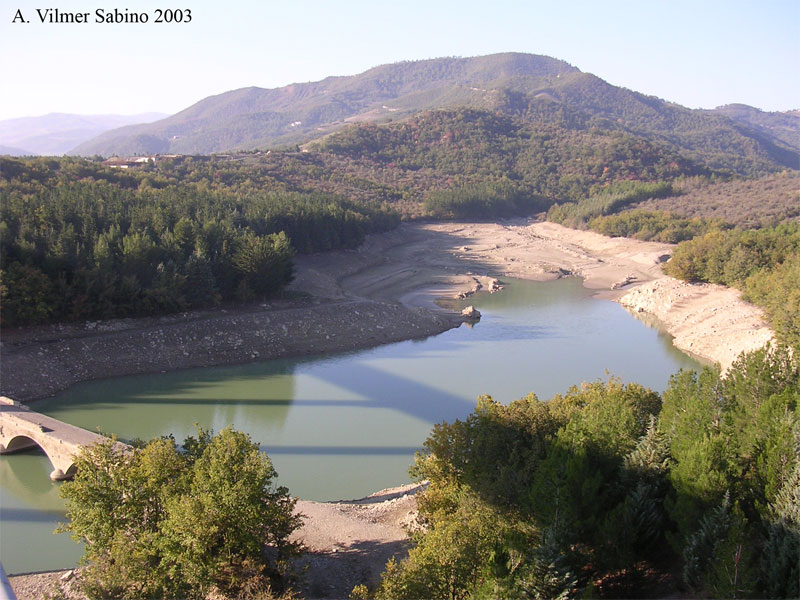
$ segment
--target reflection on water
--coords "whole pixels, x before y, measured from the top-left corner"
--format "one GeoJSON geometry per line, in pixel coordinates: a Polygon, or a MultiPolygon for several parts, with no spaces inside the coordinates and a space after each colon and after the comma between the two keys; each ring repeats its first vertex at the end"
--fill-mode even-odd
{"type": "MultiPolygon", "coordinates": [[[[505,403],[533,391],[544,400],[578,382],[608,377],[606,372],[663,391],[670,374],[682,367],[697,368],[698,363],[673,348],[668,336],[637,321],[615,302],[593,300],[577,279],[567,279],[549,283],[515,282],[500,293],[476,295],[463,303],[476,305],[484,316],[473,328],[463,327],[427,339],[397,343],[364,351],[313,359],[279,360],[261,364],[193,370],[157,375],[139,376],[79,385],[51,400],[37,403],[35,409],[87,429],[114,432],[121,439],[147,439],[172,433],[178,441],[196,433],[195,423],[218,431],[229,424],[248,433],[273,460],[283,485],[302,498],[325,500],[357,497],[407,481],[407,468],[435,422],[466,417],[480,394],[488,394],[505,403]]],[[[41,524],[46,517],[35,517],[33,512],[60,510],[59,500],[54,497],[46,466],[36,489],[28,487],[28,476],[15,483],[17,467],[0,469],[4,509],[8,500],[8,520],[4,511],[0,530],[4,540],[30,535],[11,528],[13,523],[41,524]]],[[[4,542],[0,548],[0,558],[10,573],[54,566],[25,556],[4,542]]],[[[36,543],[49,551],[52,541],[49,532],[36,543]]],[[[2,457],[0,465],[11,464],[24,457],[2,457]]],[[[73,558],[55,557],[63,565],[75,564],[73,558]]]]}
{"type": "Polygon", "coordinates": [[[39,450],[27,450],[13,455],[0,457],[0,561],[8,573],[16,573],[59,568],[77,564],[82,552],[81,547],[64,534],[56,536],[53,532],[60,522],[65,521],[64,506],[58,495],[59,484],[52,483],[48,477],[53,468],[44,453],[39,450]]]}

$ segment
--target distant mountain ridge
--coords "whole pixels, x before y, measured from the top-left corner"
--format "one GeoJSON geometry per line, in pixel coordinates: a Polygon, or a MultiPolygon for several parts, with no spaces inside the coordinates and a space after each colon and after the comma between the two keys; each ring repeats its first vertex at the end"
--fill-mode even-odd
{"type": "Polygon", "coordinates": [[[231,150],[264,148],[296,143],[324,135],[350,122],[396,119],[424,110],[442,107],[465,106],[487,107],[492,102],[485,97],[492,92],[481,87],[492,81],[524,77],[546,80],[579,70],[563,61],[547,57],[526,54],[508,53],[468,59],[447,58],[382,65],[355,76],[329,77],[319,82],[299,83],[275,89],[243,88],[207,98],[161,122],[146,126],[128,127],[109,132],[75,149],[75,154],[131,154],[146,152],[208,153],[231,150]]]}
{"type": "Polygon", "coordinates": [[[781,112],[768,112],[743,104],[730,104],[716,108],[713,112],[724,115],[736,121],[763,131],[781,140],[794,148],[800,148],[800,110],[781,112]]]}
{"type": "Polygon", "coordinates": [[[63,155],[82,143],[92,139],[106,131],[126,125],[148,123],[169,116],[162,113],[145,113],[134,115],[83,115],[63,113],[51,113],[43,116],[15,118],[0,121],[0,153],[16,155],[63,155]]]}
{"type": "Polygon", "coordinates": [[[470,58],[445,58],[383,65],[353,76],[329,77],[319,82],[299,83],[275,89],[244,88],[209,97],[168,118],[146,125],[137,125],[109,131],[73,150],[74,155],[112,155],[168,153],[199,154],[292,146],[320,138],[353,123],[398,121],[425,111],[460,107],[502,113],[527,122],[549,122],[556,117],[574,129],[598,127],[631,133],[662,144],[712,168],[744,173],[800,168],[800,120],[790,113],[766,113],[750,107],[734,110],[693,110],[610,84],[563,61],[548,57],[515,52],[470,58]]]}
{"type": "Polygon", "coordinates": [[[28,156],[33,154],[32,152],[20,148],[3,145],[0,145],[0,155],[21,156],[28,156]]]}

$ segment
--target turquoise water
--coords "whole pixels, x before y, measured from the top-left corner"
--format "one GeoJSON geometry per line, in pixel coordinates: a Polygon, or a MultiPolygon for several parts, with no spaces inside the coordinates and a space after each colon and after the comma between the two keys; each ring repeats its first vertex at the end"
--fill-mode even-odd
{"type": "MultiPolygon", "coordinates": [[[[139,376],[80,384],[50,400],[37,403],[34,409],[87,429],[113,432],[121,439],[146,439],[171,433],[179,440],[196,433],[195,423],[218,431],[229,424],[248,433],[273,460],[281,481],[296,496],[318,500],[355,498],[408,481],[407,468],[435,422],[465,417],[474,407],[478,394],[489,394],[504,403],[534,392],[543,400],[565,391],[570,385],[613,375],[662,391],[671,374],[681,368],[699,368],[698,362],[674,349],[668,336],[643,324],[614,302],[593,299],[578,279],[565,279],[547,283],[515,281],[500,293],[477,295],[469,300],[484,314],[481,322],[422,340],[401,342],[367,350],[332,356],[139,376]]],[[[65,535],[52,536],[52,530],[64,511],[55,485],[48,480],[49,466],[43,454],[0,457],[0,558],[9,573],[73,566],[81,549],[65,535]]]]}

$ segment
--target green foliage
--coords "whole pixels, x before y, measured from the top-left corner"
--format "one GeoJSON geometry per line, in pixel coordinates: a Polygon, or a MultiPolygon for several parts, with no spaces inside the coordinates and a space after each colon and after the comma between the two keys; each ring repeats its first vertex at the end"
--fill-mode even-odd
{"type": "Polygon", "coordinates": [[[195,160],[186,156],[180,161],[162,163],[148,171],[125,172],[74,159],[0,159],[0,291],[3,305],[2,326],[17,326],[67,320],[158,314],[216,305],[220,302],[258,298],[278,292],[291,280],[293,254],[358,246],[369,232],[390,229],[400,221],[396,213],[371,201],[352,202],[333,193],[290,191],[261,168],[207,158],[195,160]]]}
{"type": "Polygon", "coordinates": [[[736,229],[725,232],[711,232],[699,238],[682,243],[677,248],[667,268],[667,272],[672,276],[692,281],[705,281],[740,287],[753,274],[764,269],[771,269],[794,257],[800,249],[800,224],[793,223],[754,231],[748,231],[736,229]]]}
{"type": "Polygon", "coordinates": [[[638,210],[629,210],[616,214],[592,218],[588,224],[589,229],[601,234],[613,237],[628,237],[645,241],[656,241],[670,243],[676,243],[694,238],[703,235],[713,229],[719,229],[723,227],[721,223],[698,218],[689,219],[678,217],[670,213],[638,210]]]}
{"type": "MultiPolygon", "coordinates": [[[[669,385],[663,396],[663,407],[659,424],[660,429],[670,440],[670,454],[674,463],[668,475],[676,494],[667,504],[671,517],[677,524],[683,537],[693,530],[700,517],[706,510],[720,502],[726,490],[731,487],[734,474],[731,464],[733,450],[728,447],[726,436],[721,431],[723,403],[720,393],[719,374],[708,367],[699,374],[689,371],[682,371],[671,377],[669,385]]],[[[680,546],[681,540],[675,543],[680,546]]]]}
{"type": "Polygon", "coordinates": [[[502,512],[481,500],[468,488],[454,485],[448,492],[454,495],[453,510],[438,507],[435,511],[426,513],[429,525],[424,535],[417,537],[417,543],[405,561],[388,563],[376,596],[380,599],[452,598],[463,599],[471,597],[478,589],[488,585],[495,591],[495,581],[509,575],[509,569],[515,568],[525,545],[520,542],[533,538],[535,533],[531,526],[520,522],[513,515],[502,512]]]}
{"type": "Polygon", "coordinates": [[[621,181],[596,190],[586,198],[563,204],[557,204],[551,207],[547,214],[547,219],[570,227],[585,228],[587,223],[594,218],[615,213],[631,204],[652,198],[660,198],[674,195],[673,186],[667,182],[648,183],[637,181],[621,181]]]}
{"type": "Polygon", "coordinates": [[[415,461],[412,476],[430,481],[427,489],[417,499],[422,530],[413,535],[414,547],[406,560],[387,564],[377,598],[575,598],[581,591],[614,597],[647,596],[654,572],[682,569],[692,593],[720,597],[792,597],[800,583],[798,498],[800,430],[797,413],[800,396],[800,355],[786,346],[766,348],[740,357],[724,375],[713,369],[675,373],[662,397],[635,384],[623,384],[616,379],[577,386],[543,404],[533,394],[504,406],[483,396],[466,420],[436,425],[415,461]]]}
{"type": "Polygon", "coordinates": [[[198,439],[189,438],[181,451],[170,438],[156,439],[139,449],[125,448],[109,439],[86,448],[76,459],[77,473],[74,480],[63,485],[61,492],[67,503],[68,522],[61,530],[71,532],[75,539],[86,541],[84,559],[87,564],[87,592],[94,597],[140,598],[144,597],[201,598],[213,587],[230,594],[264,577],[278,593],[287,582],[289,561],[300,549],[288,538],[301,523],[300,517],[292,513],[296,502],[283,487],[274,487],[275,472],[269,460],[246,435],[227,428],[215,436],[201,430],[198,439]]]}
{"type": "Polygon", "coordinates": [[[730,496],[726,493],[721,504],[708,512],[701,520],[697,531],[689,537],[683,551],[683,578],[687,585],[696,592],[700,592],[719,598],[738,598],[751,595],[755,590],[754,557],[746,519],[737,506],[731,507],[730,496]]]}
{"type": "Polygon", "coordinates": [[[763,269],[755,273],[744,282],[745,298],[764,308],[768,319],[773,328],[782,336],[783,340],[796,347],[800,347],[800,247],[781,263],[771,268],[763,269]]]}
{"type": "MultiPolygon", "coordinates": [[[[784,483],[768,513],[767,537],[761,557],[762,586],[769,598],[795,598],[800,596],[800,460],[795,456],[794,469],[784,483]]],[[[800,455],[800,428],[796,428],[795,450],[800,455]]]]}
{"type": "MultiPolygon", "coordinates": [[[[660,411],[660,400],[657,394],[636,384],[624,385],[612,378],[608,383],[598,382],[571,389],[567,395],[572,405],[579,407],[559,431],[534,477],[530,493],[534,517],[540,526],[562,528],[564,532],[560,541],[564,552],[571,543],[581,543],[593,548],[601,548],[610,541],[609,532],[616,533],[625,530],[622,521],[627,518],[635,520],[635,498],[626,498],[626,489],[616,482],[628,477],[624,468],[625,457],[636,449],[640,439],[647,434],[651,418],[660,411]]],[[[631,521],[626,531],[633,536],[635,525],[631,521]]],[[[632,536],[628,541],[633,544],[639,543],[632,536]]],[[[559,397],[553,402],[564,402],[559,397]]],[[[635,482],[629,487],[636,488],[635,482]]]]}
{"type": "Polygon", "coordinates": [[[800,224],[792,223],[755,231],[744,231],[736,229],[726,232],[714,231],[679,245],[665,268],[665,272],[674,277],[690,281],[703,281],[737,287],[745,292],[745,299],[763,307],[771,324],[782,341],[794,345],[800,345],[800,267],[800,224]]]}
{"type": "Polygon", "coordinates": [[[524,188],[511,183],[500,182],[489,184],[477,184],[456,189],[431,191],[426,196],[424,203],[425,210],[437,217],[464,219],[477,219],[521,215],[529,215],[545,208],[550,204],[544,199],[533,197],[524,188]]]}
{"type": "Polygon", "coordinates": [[[463,421],[437,424],[424,444],[424,451],[418,454],[411,472],[416,479],[424,480],[465,483],[493,502],[501,504],[515,503],[526,494],[538,463],[544,458],[546,450],[559,425],[545,405],[532,394],[505,407],[488,396],[479,397],[476,410],[463,421]]]}
{"type": "Polygon", "coordinates": [[[682,576],[686,583],[696,589],[701,588],[704,572],[713,560],[716,548],[727,534],[731,525],[730,514],[730,495],[726,493],[721,504],[701,519],[699,529],[688,538],[683,554],[684,567],[682,576]]]}

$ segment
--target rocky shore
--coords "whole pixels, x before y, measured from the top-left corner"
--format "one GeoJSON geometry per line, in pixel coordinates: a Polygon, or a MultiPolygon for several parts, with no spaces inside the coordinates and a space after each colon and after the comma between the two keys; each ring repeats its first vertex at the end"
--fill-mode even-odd
{"type": "Polygon", "coordinates": [[[2,344],[2,379],[0,393],[23,402],[50,396],[80,381],[191,368],[245,363],[277,358],[336,353],[437,334],[462,323],[462,317],[393,303],[369,300],[314,301],[303,299],[291,302],[284,301],[233,310],[210,311],[152,319],[122,320],[47,327],[4,334],[2,344]]]}
{"type": "Polygon", "coordinates": [[[774,335],[765,322],[762,311],[757,307],[742,301],[737,290],[714,284],[692,284],[667,277],[663,277],[636,287],[620,298],[619,302],[636,315],[650,315],[673,336],[673,344],[683,351],[719,364],[723,371],[727,370],[740,353],[758,349],[774,339],[774,335]]]}
{"type": "Polygon", "coordinates": [[[671,254],[673,245],[607,237],[590,232],[573,230],[551,223],[520,219],[501,223],[457,223],[403,224],[393,232],[369,237],[360,249],[298,257],[296,279],[291,288],[292,298],[249,306],[151,318],[79,323],[4,332],[0,352],[2,363],[0,393],[23,402],[46,397],[81,381],[197,367],[244,363],[285,357],[335,353],[436,334],[459,325],[465,317],[440,309],[434,302],[440,298],[466,297],[478,291],[499,289],[498,277],[546,280],[578,274],[597,295],[622,302],[638,315],[651,315],[675,340],[676,347],[726,368],[739,353],[759,347],[773,337],[759,309],[741,300],[737,291],[719,286],[692,285],[663,276],[661,265],[671,254]]]}

